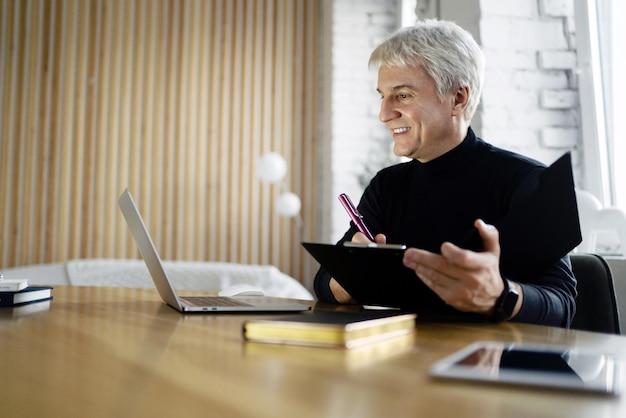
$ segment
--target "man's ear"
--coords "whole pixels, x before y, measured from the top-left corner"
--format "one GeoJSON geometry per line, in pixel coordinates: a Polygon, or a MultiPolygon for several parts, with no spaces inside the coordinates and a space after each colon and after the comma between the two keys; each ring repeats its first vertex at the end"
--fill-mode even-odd
{"type": "Polygon", "coordinates": [[[455,116],[461,115],[464,111],[467,106],[469,99],[470,90],[468,86],[463,86],[458,88],[453,98],[453,102],[452,113],[455,116]]]}

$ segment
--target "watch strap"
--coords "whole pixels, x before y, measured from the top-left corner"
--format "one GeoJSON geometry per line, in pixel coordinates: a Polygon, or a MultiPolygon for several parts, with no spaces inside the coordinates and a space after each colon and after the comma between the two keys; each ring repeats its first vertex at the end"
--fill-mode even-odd
{"type": "Polygon", "coordinates": [[[512,284],[507,278],[503,277],[504,288],[502,293],[496,302],[493,313],[491,316],[491,320],[495,322],[503,321],[512,317],[516,305],[519,298],[519,294],[515,289],[512,284]]]}

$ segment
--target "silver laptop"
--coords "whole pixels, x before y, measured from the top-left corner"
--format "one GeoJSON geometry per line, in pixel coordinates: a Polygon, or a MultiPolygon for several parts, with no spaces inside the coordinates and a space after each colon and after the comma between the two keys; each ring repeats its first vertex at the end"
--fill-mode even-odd
{"type": "Polygon", "coordinates": [[[161,260],[133,199],[127,188],[118,199],[119,205],[156,287],[164,302],[180,312],[269,312],[304,311],[312,309],[309,305],[292,301],[282,298],[259,296],[178,296],[175,291],[163,267],[161,260]]]}

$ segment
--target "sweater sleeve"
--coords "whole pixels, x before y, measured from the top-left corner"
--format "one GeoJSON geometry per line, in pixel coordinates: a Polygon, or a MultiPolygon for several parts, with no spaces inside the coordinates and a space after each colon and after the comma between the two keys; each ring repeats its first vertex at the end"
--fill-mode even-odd
{"type": "MultiPolygon", "coordinates": [[[[315,276],[313,287],[318,300],[322,302],[331,303],[338,303],[331,290],[330,289],[330,284],[331,274],[325,270],[323,266],[320,266],[315,276]]],[[[343,238],[337,242],[337,245],[343,245],[343,242],[350,241],[350,239],[357,231],[356,226],[350,221],[350,229],[345,233],[343,238]]]]}
{"type": "Polygon", "coordinates": [[[523,302],[519,313],[511,321],[565,327],[569,327],[575,314],[576,280],[571,269],[571,264],[569,256],[565,256],[544,272],[541,276],[527,282],[518,282],[522,288],[523,294],[523,302]]]}
{"type": "Polygon", "coordinates": [[[317,297],[319,301],[329,303],[338,303],[338,302],[332,293],[330,289],[330,282],[331,276],[321,265],[314,279],[314,290],[317,297]]]}
{"type": "MultiPolygon", "coordinates": [[[[521,273],[519,277],[512,278],[522,286],[523,298],[521,310],[511,321],[564,327],[568,329],[575,314],[576,280],[571,268],[571,263],[568,255],[565,256],[541,272],[529,274],[521,273]]],[[[539,186],[540,176],[544,169],[540,168],[533,171],[527,175],[512,197],[511,204],[515,206],[525,199],[539,186]]]]}

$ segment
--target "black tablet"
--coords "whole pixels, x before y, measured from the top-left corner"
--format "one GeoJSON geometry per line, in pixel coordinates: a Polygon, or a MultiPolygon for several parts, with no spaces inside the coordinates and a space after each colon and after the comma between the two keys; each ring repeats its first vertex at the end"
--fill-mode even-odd
{"type": "Polygon", "coordinates": [[[538,346],[497,342],[476,342],[435,363],[429,373],[435,377],[521,385],[527,385],[596,392],[614,395],[620,394],[623,369],[622,361],[614,355],[572,347],[538,346]]]}

